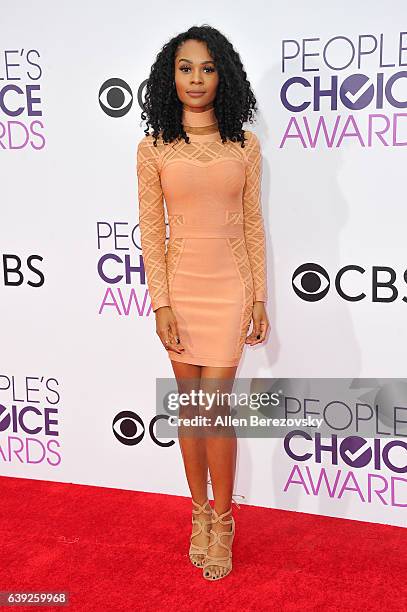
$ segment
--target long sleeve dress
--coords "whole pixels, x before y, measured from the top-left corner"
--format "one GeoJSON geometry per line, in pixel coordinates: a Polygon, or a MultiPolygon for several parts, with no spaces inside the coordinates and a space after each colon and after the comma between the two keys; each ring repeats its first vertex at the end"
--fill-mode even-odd
{"type": "Polygon", "coordinates": [[[162,306],[171,306],[177,322],[180,340],[186,350],[181,354],[168,350],[170,360],[193,364],[222,367],[238,365],[249,329],[254,301],[267,302],[265,239],[260,192],[262,155],[258,138],[253,132],[245,130],[245,148],[238,142],[222,142],[217,130],[214,109],[201,112],[183,110],[183,125],[190,139],[190,144],[181,139],[166,144],[160,138],[154,147],[152,135],[144,136],[137,145],[137,167],[140,227],[142,254],[153,312],[162,306]],[[166,202],[169,231],[169,239],[167,244],[164,206],[166,202]]]}

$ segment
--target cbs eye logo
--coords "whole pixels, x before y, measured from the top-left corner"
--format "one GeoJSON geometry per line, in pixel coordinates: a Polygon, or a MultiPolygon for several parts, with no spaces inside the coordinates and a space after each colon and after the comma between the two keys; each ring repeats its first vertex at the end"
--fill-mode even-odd
{"type": "MultiPolygon", "coordinates": [[[[139,415],[131,411],[122,411],[115,416],[112,425],[113,432],[117,440],[121,443],[128,446],[134,446],[140,443],[144,438],[146,429],[143,421],[139,415]]],[[[173,439],[167,442],[160,440],[156,437],[154,428],[158,420],[163,419],[168,419],[168,415],[156,415],[151,420],[148,428],[150,437],[154,443],[161,447],[169,447],[176,443],[173,439]]]]}
{"type": "MultiPolygon", "coordinates": [[[[106,115],[115,118],[119,118],[125,116],[131,109],[133,102],[133,94],[131,88],[123,79],[117,78],[111,78],[104,82],[100,88],[98,98],[100,106],[106,115]]],[[[141,108],[143,108],[142,99],[142,91],[147,82],[148,79],[142,82],[139,88],[137,97],[141,108]]]]}
{"type": "Polygon", "coordinates": [[[292,278],[292,286],[297,296],[306,301],[311,302],[318,301],[326,296],[329,290],[330,284],[330,280],[326,270],[317,264],[311,263],[307,263],[298,267],[295,271],[292,278]]]}

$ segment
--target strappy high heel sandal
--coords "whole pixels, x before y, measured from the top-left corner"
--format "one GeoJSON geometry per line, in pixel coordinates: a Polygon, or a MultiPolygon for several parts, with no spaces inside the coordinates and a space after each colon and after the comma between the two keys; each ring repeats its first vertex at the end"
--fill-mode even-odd
{"type": "Polygon", "coordinates": [[[206,529],[206,526],[211,524],[212,520],[212,508],[207,499],[203,505],[199,504],[192,499],[194,507],[192,510],[192,520],[193,530],[190,539],[189,557],[192,564],[198,568],[202,568],[208,549],[208,545],[204,546],[197,545],[192,542],[192,539],[204,531],[204,527],[202,523],[194,518],[201,514],[209,515],[209,520],[204,520],[205,527],[208,536],[210,534],[206,529]],[[202,555],[202,560],[200,561],[192,557],[198,555],[202,555]],[[193,531],[196,524],[198,526],[198,530],[193,531]]]}
{"type": "Polygon", "coordinates": [[[203,566],[203,577],[208,580],[212,581],[221,579],[227,576],[232,571],[232,553],[231,546],[232,546],[235,533],[235,522],[233,517],[231,514],[229,520],[224,518],[232,512],[232,506],[229,510],[219,516],[215,509],[213,509],[213,515],[212,524],[219,523],[222,525],[227,526],[231,525],[231,529],[228,531],[215,532],[212,528],[210,531],[210,540],[208,545],[208,549],[203,566]],[[212,556],[209,553],[210,547],[216,544],[218,544],[228,552],[224,557],[212,556]],[[214,575],[209,568],[211,566],[226,568],[225,572],[218,576],[214,575]],[[221,541],[222,536],[227,536],[230,538],[229,545],[221,541]]]}

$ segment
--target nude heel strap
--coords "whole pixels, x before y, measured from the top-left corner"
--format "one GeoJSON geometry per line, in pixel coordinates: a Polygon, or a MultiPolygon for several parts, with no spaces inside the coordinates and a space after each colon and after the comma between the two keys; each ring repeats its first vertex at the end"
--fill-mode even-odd
{"type": "Polygon", "coordinates": [[[192,498],[191,500],[194,507],[191,511],[195,514],[199,514],[202,512],[206,514],[212,514],[212,508],[209,503],[208,499],[201,505],[193,500],[192,498]]]}
{"type": "Polygon", "coordinates": [[[208,546],[208,551],[211,546],[216,544],[225,549],[228,554],[223,557],[213,556],[208,553],[207,552],[203,566],[203,577],[208,580],[217,580],[225,577],[232,571],[232,553],[231,546],[232,546],[235,533],[235,522],[233,516],[231,515],[232,507],[229,510],[219,515],[214,508],[213,511],[213,516],[212,525],[216,523],[226,526],[231,525],[231,530],[216,532],[212,529],[210,531],[210,540],[208,546]],[[223,574],[219,576],[211,576],[210,572],[205,570],[210,566],[216,566],[226,568],[227,571],[223,574]],[[229,545],[222,541],[222,536],[227,536],[231,539],[229,545]],[[228,515],[230,515],[229,519],[224,518],[228,515]]]}
{"type": "Polygon", "coordinates": [[[192,541],[193,537],[200,535],[204,531],[204,527],[202,523],[194,518],[194,514],[196,516],[202,514],[210,515],[210,519],[204,521],[205,526],[211,523],[212,515],[212,509],[208,499],[201,505],[192,499],[193,508],[192,511],[192,530],[193,528],[190,538],[189,556],[192,564],[197,567],[203,567],[203,563],[204,559],[200,562],[192,558],[192,555],[201,555],[205,557],[208,549],[208,545],[204,546],[194,544],[192,541]],[[197,525],[198,530],[193,530],[197,525]]]}

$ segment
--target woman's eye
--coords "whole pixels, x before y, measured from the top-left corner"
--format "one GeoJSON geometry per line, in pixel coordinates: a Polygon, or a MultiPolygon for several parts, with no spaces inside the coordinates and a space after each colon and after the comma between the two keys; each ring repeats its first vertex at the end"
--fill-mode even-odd
{"type": "MultiPolygon", "coordinates": [[[[210,72],[214,72],[215,71],[214,68],[208,66],[203,69],[210,72]]],[[[188,70],[191,67],[187,66],[183,66],[179,69],[182,71],[188,70]]]]}

